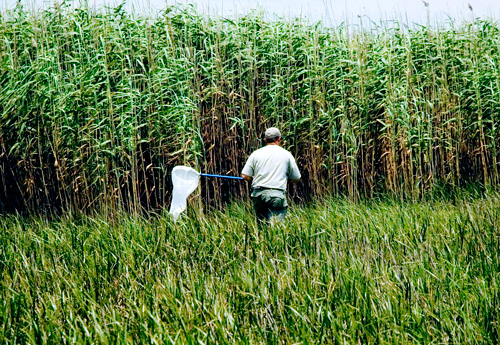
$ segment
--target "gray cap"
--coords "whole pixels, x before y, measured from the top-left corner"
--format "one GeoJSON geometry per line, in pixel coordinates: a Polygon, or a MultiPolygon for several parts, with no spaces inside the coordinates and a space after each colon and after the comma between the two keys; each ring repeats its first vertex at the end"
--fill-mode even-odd
{"type": "Polygon", "coordinates": [[[269,127],[265,132],[265,138],[268,139],[273,139],[281,137],[281,134],[278,128],[274,127],[269,127]]]}

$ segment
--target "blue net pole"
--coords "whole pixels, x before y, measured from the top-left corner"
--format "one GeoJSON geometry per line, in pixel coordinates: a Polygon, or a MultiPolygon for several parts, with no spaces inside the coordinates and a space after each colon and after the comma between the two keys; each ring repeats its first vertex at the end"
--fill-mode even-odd
{"type": "Polygon", "coordinates": [[[231,179],[239,180],[243,180],[243,178],[241,177],[235,176],[219,175],[211,174],[207,174],[201,173],[200,176],[211,177],[215,177],[231,179]]]}

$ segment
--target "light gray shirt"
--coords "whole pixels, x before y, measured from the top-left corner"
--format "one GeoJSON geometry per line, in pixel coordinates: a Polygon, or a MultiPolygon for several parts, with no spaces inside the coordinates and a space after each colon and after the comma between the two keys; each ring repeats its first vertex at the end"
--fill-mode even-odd
{"type": "Polygon", "coordinates": [[[242,171],[242,174],[252,177],[252,188],[271,188],[286,191],[288,179],[295,180],[300,179],[301,175],[294,158],[290,152],[277,145],[267,145],[253,152],[248,159],[242,171]]]}

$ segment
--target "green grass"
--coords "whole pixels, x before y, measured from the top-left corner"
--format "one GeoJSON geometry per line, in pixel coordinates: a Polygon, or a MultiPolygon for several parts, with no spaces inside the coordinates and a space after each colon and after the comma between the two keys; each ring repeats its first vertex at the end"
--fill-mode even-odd
{"type": "Polygon", "coordinates": [[[500,299],[500,195],[492,194],[484,197],[414,203],[404,203],[386,200],[355,203],[332,198],[306,207],[292,207],[286,225],[259,231],[248,205],[232,204],[226,211],[200,215],[191,207],[187,216],[174,225],[165,213],[145,218],[122,215],[111,217],[63,217],[49,221],[38,218],[3,216],[0,220],[0,342],[5,343],[290,343],[498,343],[500,299]]]}

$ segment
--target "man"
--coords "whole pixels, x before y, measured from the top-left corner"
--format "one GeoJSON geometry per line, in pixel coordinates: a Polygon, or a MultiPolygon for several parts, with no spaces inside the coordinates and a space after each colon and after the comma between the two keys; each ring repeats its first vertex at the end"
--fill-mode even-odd
{"type": "Polygon", "coordinates": [[[265,132],[265,146],[253,152],[248,159],[242,171],[242,178],[251,183],[252,190],[251,197],[258,221],[266,221],[274,217],[280,220],[284,219],[287,211],[286,190],[288,181],[293,182],[297,182],[301,176],[294,158],[291,153],[281,147],[281,143],[282,139],[280,131],[274,127],[270,127],[265,132]]]}

